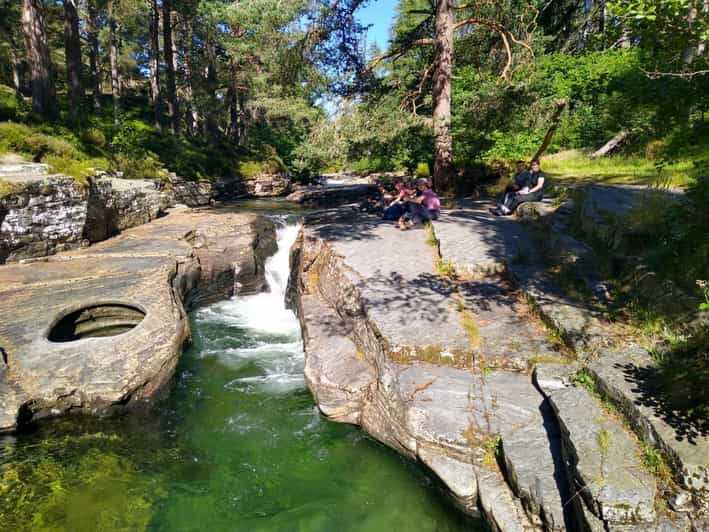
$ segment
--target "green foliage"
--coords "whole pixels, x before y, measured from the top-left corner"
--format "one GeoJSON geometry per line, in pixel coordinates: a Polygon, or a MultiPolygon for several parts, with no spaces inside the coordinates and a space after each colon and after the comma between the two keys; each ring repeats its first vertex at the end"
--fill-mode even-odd
{"type": "Polygon", "coordinates": [[[577,386],[585,389],[594,395],[597,394],[595,381],[589,372],[584,368],[582,368],[573,375],[572,379],[572,383],[577,386]]]}
{"type": "Polygon", "coordinates": [[[247,160],[239,162],[239,172],[241,176],[247,179],[250,179],[263,174],[272,174],[285,171],[285,166],[282,160],[276,155],[272,155],[268,160],[260,161],[247,160]]]}
{"type": "Polygon", "coordinates": [[[416,165],[415,176],[418,178],[423,178],[430,177],[431,175],[429,164],[425,162],[421,162],[416,165]]]}
{"type": "Polygon", "coordinates": [[[0,85],[0,121],[13,120],[17,117],[20,105],[16,97],[14,89],[11,88],[4,85],[0,85]]]}
{"type": "Polygon", "coordinates": [[[608,453],[610,447],[611,441],[611,433],[607,429],[603,428],[597,435],[597,440],[602,457],[606,457],[608,453]]]}
{"type": "Polygon", "coordinates": [[[653,448],[646,444],[641,447],[641,461],[644,467],[666,485],[670,482],[672,477],[671,470],[664,457],[663,453],[658,449],[653,448]]]}

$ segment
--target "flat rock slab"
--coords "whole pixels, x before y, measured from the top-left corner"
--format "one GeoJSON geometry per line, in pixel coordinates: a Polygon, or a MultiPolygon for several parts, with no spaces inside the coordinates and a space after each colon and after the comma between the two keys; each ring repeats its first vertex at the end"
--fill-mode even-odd
{"type": "Polygon", "coordinates": [[[698,491],[709,492],[709,426],[706,421],[688,419],[671,402],[663,393],[659,382],[661,375],[652,357],[643,349],[636,346],[630,346],[626,349],[615,351],[604,351],[589,367],[600,388],[620,406],[638,434],[651,445],[662,448],[673,462],[680,481],[686,488],[698,491]]]}
{"type": "Polygon", "coordinates": [[[542,315],[559,333],[567,345],[581,358],[589,357],[595,354],[603,347],[618,342],[619,336],[612,326],[604,323],[582,302],[568,296],[560,285],[539,266],[533,265],[513,264],[509,269],[516,283],[542,315]]]}
{"type": "Polygon", "coordinates": [[[578,493],[575,501],[583,500],[593,514],[605,522],[608,526],[628,524],[651,523],[655,521],[655,499],[657,492],[655,479],[642,465],[637,444],[619,420],[604,410],[599,402],[586,391],[576,386],[551,392],[550,400],[561,426],[566,457],[574,488],[578,493]]]}
{"type": "Polygon", "coordinates": [[[349,210],[321,212],[308,217],[292,253],[291,291],[306,337],[306,370],[310,386],[323,412],[334,412],[333,420],[357,423],[372,436],[408,456],[420,459],[448,485],[459,505],[474,514],[479,501],[492,526],[501,530],[528,530],[534,527],[527,513],[538,523],[549,523],[552,529],[563,520],[562,495],[549,492],[558,488],[557,465],[561,459],[557,444],[540,444],[547,430],[541,407],[545,400],[526,372],[489,371],[489,367],[460,362],[456,357],[461,352],[471,353],[473,362],[480,358],[476,349],[484,344],[493,352],[504,331],[494,328],[503,315],[506,324],[532,336],[532,345],[544,345],[543,333],[525,322],[526,316],[514,321],[513,293],[482,284],[469,286],[469,301],[461,301],[461,290],[452,280],[437,274],[434,267],[435,250],[428,244],[424,230],[398,231],[392,224],[349,210]],[[495,456],[500,437],[509,448],[509,466],[519,473],[514,493],[499,472],[495,456]],[[489,322],[480,321],[476,336],[465,326],[460,304],[467,303],[489,322]],[[534,472],[524,469],[523,461],[548,465],[534,472]],[[478,337],[493,333],[487,345],[478,337]],[[498,299],[491,308],[483,299],[498,299]],[[524,505],[515,492],[528,500],[524,505]]]}
{"type": "Polygon", "coordinates": [[[539,321],[532,315],[528,306],[520,300],[520,296],[498,277],[487,277],[477,280],[460,282],[457,287],[464,306],[470,313],[478,339],[476,349],[487,367],[493,368],[525,371],[538,362],[564,359],[557,346],[552,345],[546,332],[539,321]]]}
{"type": "Polygon", "coordinates": [[[399,231],[392,222],[384,222],[374,217],[354,214],[351,218],[339,217],[329,223],[327,218],[321,219],[322,223],[312,228],[314,237],[325,241],[342,260],[346,275],[359,292],[362,304],[381,335],[393,346],[437,346],[441,349],[471,351],[470,337],[464,327],[454,299],[455,287],[447,280],[434,272],[434,249],[426,243],[426,235],[422,229],[399,231]]]}
{"type": "Polygon", "coordinates": [[[483,276],[503,272],[507,265],[515,262],[533,260],[537,255],[537,250],[526,228],[512,217],[495,217],[488,210],[495,205],[490,202],[480,201],[461,202],[459,208],[442,211],[440,218],[434,222],[435,232],[440,244],[440,254],[444,261],[450,261],[455,268],[457,273],[463,276],[483,276]]]}
{"type": "Polygon", "coordinates": [[[190,329],[183,302],[230,296],[238,289],[239,281],[244,275],[244,284],[259,289],[263,286],[262,262],[275,245],[275,230],[271,221],[252,215],[195,213],[182,211],[124,233],[119,237],[84,250],[23,264],[0,266],[0,345],[3,355],[0,365],[0,431],[13,430],[21,417],[23,421],[59,415],[71,409],[80,409],[89,413],[110,413],[153,395],[170,379],[190,329]]]}

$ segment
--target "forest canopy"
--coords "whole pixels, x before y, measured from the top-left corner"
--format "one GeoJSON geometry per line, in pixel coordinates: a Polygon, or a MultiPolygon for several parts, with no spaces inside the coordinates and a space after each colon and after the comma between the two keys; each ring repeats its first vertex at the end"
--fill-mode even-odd
{"type": "Polygon", "coordinates": [[[707,157],[705,116],[709,91],[706,41],[709,34],[709,7],[706,1],[506,0],[468,3],[463,1],[399,0],[387,49],[365,49],[366,28],[357,19],[357,9],[375,0],[16,0],[7,0],[0,8],[0,119],[14,122],[0,126],[0,148],[50,160],[61,170],[82,174],[86,168],[115,167],[130,177],[159,175],[163,167],[191,180],[238,175],[241,161],[273,161],[304,180],[327,170],[432,172],[443,190],[478,166],[498,165],[546,151],[597,149],[620,132],[626,132],[619,150],[661,165],[686,156],[701,166],[707,157]],[[58,136],[65,142],[48,141],[58,136]]]}

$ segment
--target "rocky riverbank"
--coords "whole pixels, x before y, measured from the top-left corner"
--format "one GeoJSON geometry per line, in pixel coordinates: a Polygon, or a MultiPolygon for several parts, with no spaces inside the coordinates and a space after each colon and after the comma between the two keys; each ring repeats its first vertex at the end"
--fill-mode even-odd
{"type": "Polygon", "coordinates": [[[643,409],[633,408],[638,390],[626,379],[634,366],[641,373],[646,361],[627,358],[634,348],[622,333],[565,296],[544,272],[528,228],[514,220],[490,217],[485,203],[472,202],[445,213],[434,225],[435,237],[420,231],[401,232],[375,219],[350,210],[325,211],[308,218],[292,254],[291,300],[301,320],[306,350],[306,379],[322,412],[334,421],[356,424],[377,439],[430,468],[446,485],[464,511],[483,514],[493,530],[703,530],[707,528],[706,434],[694,430],[692,443],[680,434],[684,429],[662,415],[646,400],[643,409]],[[654,448],[671,449],[673,478],[658,478],[646,460],[654,448]],[[624,424],[624,413],[634,409],[637,421],[624,424]],[[633,432],[629,427],[657,427],[664,421],[663,428],[633,432]],[[661,440],[645,438],[644,434],[663,435],[661,440]],[[610,401],[600,402],[606,392],[610,401]]]}
{"type": "Polygon", "coordinates": [[[255,293],[265,288],[264,261],[275,249],[275,227],[268,218],[249,214],[197,213],[184,208],[151,223],[125,231],[120,235],[86,249],[20,264],[0,266],[0,431],[11,431],[34,420],[71,413],[109,414],[135,406],[155,396],[171,378],[184,344],[191,336],[186,308],[239,294],[255,293]]]}
{"type": "Polygon", "coordinates": [[[144,224],[163,216],[168,208],[181,204],[191,207],[207,206],[218,200],[239,197],[266,197],[283,196],[289,192],[291,183],[287,174],[271,174],[257,175],[247,180],[223,180],[215,183],[187,181],[173,175],[169,182],[158,180],[127,180],[105,174],[88,179],[84,184],[66,176],[49,174],[47,165],[28,162],[12,156],[3,156],[0,160],[0,264],[47,256],[100,242],[127,229],[144,224]]]}

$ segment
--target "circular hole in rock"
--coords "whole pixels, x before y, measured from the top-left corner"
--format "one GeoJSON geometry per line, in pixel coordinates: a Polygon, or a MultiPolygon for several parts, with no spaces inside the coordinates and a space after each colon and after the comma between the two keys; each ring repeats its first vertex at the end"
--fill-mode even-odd
{"type": "Polygon", "coordinates": [[[57,322],[50,331],[48,338],[51,342],[70,342],[86,338],[118,336],[136,327],[145,318],[145,313],[139,309],[128,305],[114,304],[105,304],[86,307],[68,314],[57,322]]]}

